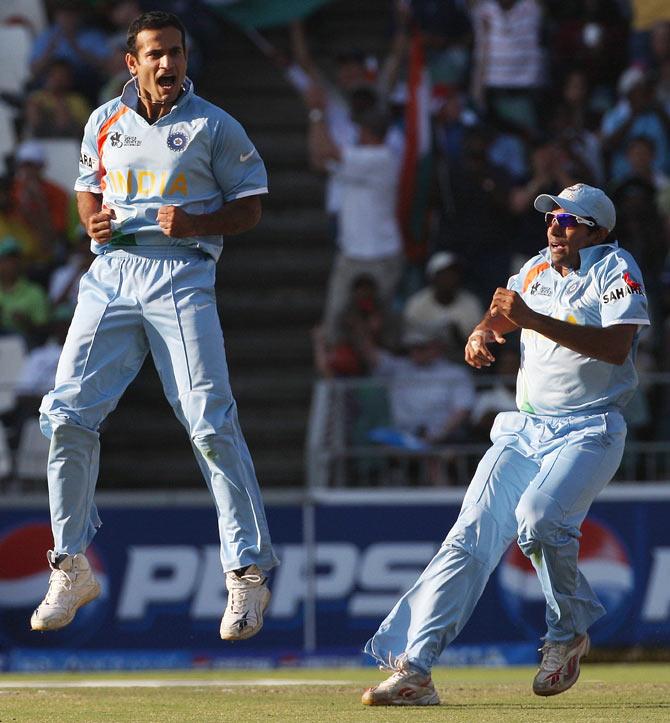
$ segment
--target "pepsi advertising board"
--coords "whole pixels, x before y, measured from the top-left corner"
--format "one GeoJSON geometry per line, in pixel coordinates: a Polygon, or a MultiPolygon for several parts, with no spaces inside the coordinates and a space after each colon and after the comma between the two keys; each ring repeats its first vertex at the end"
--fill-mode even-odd
{"type": "MultiPolygon", "coordinates": [[[[208,504],[149,505],[124,498],[122,505],[109,496],[98,503],[103,525],[87,554],[103,587],[102,596],[80,610],[68,628],[45,634],[30,631],[28,618],[47,590],[49,574],[45,553],[53,544],[45,505],[5,501],[0,508],[0,666],[5,669],[224,666],[244,658],[251,665],[272,665],[316,655],[361,661],[361,648],[402,593],[411,585],[438,547],[459,512],[458,493],[438,494],[395,497],[351,493],[337,499],[325,498],[308,507],[301,503],[267,506],[270,528],[282,564],[272,572],[272,597],[261,634],[242,643],[229,644],[219,640],[219,622],[226,603],[225,579],[221,570],[214,512],[208,504]]],[[[650,494],[635,488],[620,489],[596,502],[582,528],[580,567],[609,612],[589,631],[598,647],[665,646],[670,645],[670,494],[662,485],[650,494]]],[[[544,599],[530,563],[513,544],[494,573],[469,623],[442,662],[533,663],[544,631],[544,599]]]]}

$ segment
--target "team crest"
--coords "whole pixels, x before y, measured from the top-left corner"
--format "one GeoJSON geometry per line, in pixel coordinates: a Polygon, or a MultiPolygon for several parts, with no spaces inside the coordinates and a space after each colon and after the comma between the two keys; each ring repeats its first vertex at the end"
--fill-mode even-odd
{"type": "Polygon", "coordinates": [[[184,132],[180,131],[175,131],[168,136],[167,141],[168,148],[173,151],[178,152],[182,151],[186,148],[189,138],[184,132]]]}

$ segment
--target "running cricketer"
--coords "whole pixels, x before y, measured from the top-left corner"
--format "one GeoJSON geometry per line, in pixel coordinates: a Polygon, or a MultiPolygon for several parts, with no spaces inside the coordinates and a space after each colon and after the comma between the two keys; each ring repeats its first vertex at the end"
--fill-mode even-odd
{"type": "Polygon", "coordinates": [[[94,110],[85,128],[76,191],[80,218],[91,238],[95,259],[81,282],[77,306],[58,367],[54,389],[45,396],[40,408],[42,431],[51,439],[48,466],[48,485],[54,548],[46,554],[52,570],[48,592],[30,620],[34,631],[56,630],[70,623],[79,607],[97,597],[101,590],[84,553],[101,523],[94,502],[99,456],[99,428],[139,370],[150,350],[170,404],[189,434],[194,453],[214,499],[221,543],[221,560],[229,593],[220,633],[227,641],[248,638],[260,630],[269,599],[266,572],[278,563],[271,544],[261,496],[250,455],[239,426],[236,405],[231,392],[214,289],[216,263],[222,251],[223,235],[240,233],[257,225],[261,215],[260,195],[268,193],[265,166],[239,123],[219,108],[198,97],[186,75],[187,59],[184,27],[176,16],[157,10],[137,17],[128,28],[126,61],[131,77],[119,97],[94,110]]]}
{"type": "Polygon", "coordinates": [[[367,644],[365,651],[393,673],[387,680],[363,693],[364,705],[428,705],[440,703],[429,674],[444,648],[458,635],[470,617],[490,575],[511,543],[516,541],[535,568],[546,599],[546,630],[540,667],[533,682],[534,693],[546,697],[569,689],[579,677],[580,659],[590,651],[588,627],[606,613],[577,566],[580,528],[594,499],[614,475],[622,458],[626,429],[621,411],[638,385],[634,364],[639,328],[649,324],[646,298],[639,268],[630,254],[607,239],[617,220],[613,204],[601,189],[578,183],[555,196],[544,194],[535,199],[535,209],[545,213],[548,246],[511,277],[506,288],[496,289],[487,313],[470,335],[465,350],[465,362],[478,369],[495,362],[489,342],[503,343],[505,333],[521,328],[521,361],[517,383],[517,411],[498,414],[491,430],[492,446],[482,459],[466,493],[458,519],[443,544],[412,588],[402,597],[367,644]]]}

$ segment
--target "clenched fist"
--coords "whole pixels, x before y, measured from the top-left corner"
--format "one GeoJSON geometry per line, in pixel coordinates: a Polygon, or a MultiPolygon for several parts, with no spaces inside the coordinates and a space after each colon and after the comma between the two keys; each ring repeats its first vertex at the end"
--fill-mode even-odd
{"type": "Polygon", "coordinates": [[[528,326],[536,314],[530,309],[517,292],[504,288],[498,287],[494,293],[490,307],[490,313],[492,317],[500,315],[505,317],[518,326],[524,328],[528,326]]]}
{"type": "Polygon", "coordinates": [[[158,224],[165,235],[177,238],[182,238],[197,235],[194,228],[193,217],[177,206],[168,205],[160,207],[158,211],[157,218],[158,224]]]}
{"type": "Polygon", "coordinates": [[[86,222],[86,231],[90,237],[100,244],[108,243],[111,239],[112,234],[111,221],[116,218],[115,210],[104,207],[101,210],[89,216],[86,222]]]}

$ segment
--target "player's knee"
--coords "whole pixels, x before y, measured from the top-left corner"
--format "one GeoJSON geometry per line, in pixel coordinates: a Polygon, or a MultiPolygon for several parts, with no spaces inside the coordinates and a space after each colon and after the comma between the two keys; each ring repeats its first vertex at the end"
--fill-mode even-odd
{"type": "Polygon", "coordinates": [[[548,495],[538,490],[534,490],[523,495],[515,511],[517,521],[518,543],[524,554],[530,555],[537,551],[541,545],[559,546],[568,543],[575,535],[575,531],[563,522],[564,515],[562,510],[556,501],[548,495]]]}
{"type": "Polygon", "coordinates": [[[213,462],[219,458],[221,450],[220,451],[221,441],[220,436],[213,434],[207,435],[200,435],[192,437],[193,444],[200,454],[206,459],[213,462]]]}
{"type": "Polygon", "coordinates": [[[498,523],[488,509],[473,505],[462,510],[457,520],[444,541],[443,546],[452,547],[462,550],[481,562],[486,564],[490,559],[492,550],[499,546],[500,534],[498,523]]]}
{"type": "Polygon", "coordinates": [[[82,433],[83,435],[93,434],[98,437],[97,431],[89,428],[83,424],[81,419],[78,415],[61,410],[55,413],[42,410],[40,413],[39,422],[41,431],[46,437],[51,438],[55,435],[65,435],[82,433]]]}

